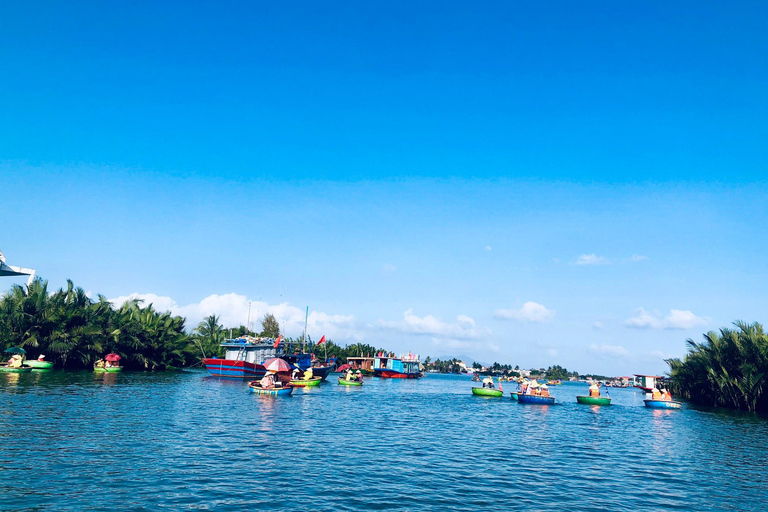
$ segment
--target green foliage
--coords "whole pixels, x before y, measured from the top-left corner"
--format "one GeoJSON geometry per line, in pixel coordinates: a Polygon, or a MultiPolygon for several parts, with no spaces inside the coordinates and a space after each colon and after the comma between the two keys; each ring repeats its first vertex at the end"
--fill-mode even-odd
{"type": "Polygon", "coordinates": [[[737,320],[734,324],[736,329],[724,328],[704,334],[704,343],[696,343],[691,338],[687,340],[689,351],[683,360],[671,359],[666,361],[670,367],[671,391],[699,404],[735,408],[750,411],[768,411],[768,396],[765,392],[768,372],[768,336],[759,323],[748,324],[737,320]]]}
{"type": "Polygon", "coordinates": [[[107,353],[115,352],[122,356],[121,364],[127,368],[162,369],[171,366],[181,366],[198,357],[190,347],[192,339],[184,330],[184,318],[155,311],[152,305],[140,308],[140,301],[128,301],[116,310],[102,294],[95,301],[86,296],[82,288],[76,287],[68,280],[67,287],[49,294],[46,281],[37,278],[27,287],[16,285],[0,299],[0,350],[13,346],[25,347],[28,359],[43,354],[59,368],[88,368],[98,359],[107,353]]]}
{"type": "Polygon", "coordinates": [[[272,313],[267,313],[261,321],[262,329],[260,336],[267,337],[276,338],[280,335],[279,323],[272,313]]]}

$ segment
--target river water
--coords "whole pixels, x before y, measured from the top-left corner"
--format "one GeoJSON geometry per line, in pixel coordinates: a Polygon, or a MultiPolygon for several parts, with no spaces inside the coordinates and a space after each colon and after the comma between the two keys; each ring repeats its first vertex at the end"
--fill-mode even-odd
{"type": "Polygon", "coordinates": [[[50,373],[0,374],[0,510],[301,510],[305,511],[398,510],[546,511],[551,510],[768,510],[768,419],[752,415],[685,408],[676,412],[643,408],[643,393],[632,389],[612,389],[613,406],[600,408],[575,404],[575,395],[586,393],[586,386],[569,383],[550,389],[561,404],[553,406],[523,405],[509,399],[472,397],[468,377],[431,374],[417,381],[367,379],[360,389],[338,386],[333,375],[317,389],[295,390],[291,397],[258,397],[249,393],[245,382],[211,378],[204,372],[106,374],[55,371],[50,373]]]}

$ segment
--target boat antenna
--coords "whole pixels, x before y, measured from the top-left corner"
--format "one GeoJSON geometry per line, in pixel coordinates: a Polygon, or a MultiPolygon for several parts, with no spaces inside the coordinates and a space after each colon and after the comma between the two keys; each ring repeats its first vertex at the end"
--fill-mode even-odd
{"type": "Polygon", "coordinates": [[[305,346],[306,340],[307,329],[308,317],[308,305],[306,308],[305,322],[305,326],[303,335],[302,340],[302,351],[306,350],[305,346]]]}
{"type": "Polygon", "coordinates": [[[246,330],[249,331],[251,330],[250,324],[251,306],[251,301],[249,301],[248,318],[247,316],[246,330]]]}

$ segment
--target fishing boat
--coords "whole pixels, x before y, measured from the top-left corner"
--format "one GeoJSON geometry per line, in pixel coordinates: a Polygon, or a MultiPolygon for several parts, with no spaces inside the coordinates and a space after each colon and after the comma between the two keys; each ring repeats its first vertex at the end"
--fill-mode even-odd
{"type": "Polygon", "coordinates": [[[503,397],[503,391],[498,389],[490,388],[476,387],[472,387],[472,391],[473,395],[491,397],[503,397]]]}
{"type": "Polygon", "coordinates": [[[523,404],[529,404],[550,405],[555,403],[555,398],[553,397],[540,396],[536,395],[518,394],[518,399],[519,403],[523,404]]]}
{"type": "Polygon", "coordinates": [[[661,400],[645,399],[644,402],[646,407],[656,409],[681,409],[682,403],[677,401],[661,400]]]}
{"type": "Polygon", "coordinates": [[[611,404],[611,398],[598,396],[599,397],[589,396],[576,396],[577,403],[582,404],[589,405],[606,406],[611,404]]]}
{"type": "Polygon", "coordinates": [[[562,380],[561,379],[558,379],[554,380],[548,380],[547,383],[549,386],[560,385],[562,384],[562,380]]]}
{"type": "Polygon", "coordinates": [[[289,380],[291,386],[298,387],[318,387],[322,380],[320,377],[314,377],[308,380],[300,380],[302,379],[294,380],[289,380]]]}
{"type": "Polygon", "coordinates": [[[348,386],[362,386],[364,382],[360,381],[352,380],[347,380],[341,377],[338,378],[338,383],[339,385],[348,386]]]}
{"type": "Polygon", "coordinates": [[[225,349],[225,358],[203,358],[203,363],[211,375],[219,377],[238,378],[246,378],[263,377],[266,372],[263,363],[268,359],[278,357],[282,354],[282,345],[281,338],[258,338],[249,336],[227,340],[220,345],[225,349]]]}
{"type": "Polygon", "coordinates": [[[511,399],[515,401],[518,401],[519,393],[517,392],[511,392],[510,395],[511,395],[511,399]]]}
{"type": "Polygon", "coordinates": [[[262,388],[259,381],[254,381],[249,383],[250,392],[262,396],[286,396],[290,395],[293,391],[294,387],[290,385],[280,387],[268,388],[262,388]]]}
{"type": "Polygon", "coordinates": [[[382,378],[417,379],[423,376],[419,359],[417,355],[410,354],[397,357],[392,354],[385,354],[379,353],[374,359],[374,376],[382,378]]]}

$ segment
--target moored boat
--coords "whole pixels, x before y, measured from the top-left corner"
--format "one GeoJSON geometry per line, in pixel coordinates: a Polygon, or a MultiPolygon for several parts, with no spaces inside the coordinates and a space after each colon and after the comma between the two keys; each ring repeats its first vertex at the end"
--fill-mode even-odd
{"type": "Polygon", "coordinates": [[[290,395],[293,391],[293,386],[289,385],[281,387],[267,388],[262,388],[259,381],[254,381],[249,383],[249,388],[252,393],[262,396],[286,396],[290,395]]]}
{"type": "Polygon", "coordinates": [[[294,380],[290,380],[291,386],[298,387],[315,387],[319,385],[322,380],[320,377],[314,377],[308,380],[300,380],[302,379],[294,380]]]}
{"type": "Polygon", "coordinates": [[[225,348],[225,358],[204,358],[203,363],[211,375],[219,377],[238,378],[247,378],[262,377],[267,373],[263,364],[267,359],[278,357],[282,352],[282,343],[280,339],[266,338],[257,338],[249,336],[245,336],[240,338],[227,340],[220,345],[225,348]]]}
{"type": "Polygon", "coordinates": [[[645,399],[644,402],[646,407],[650,408],[659,409],[680,409],[682,405],[681,402],[666,400],[661,400],[645,399]]]}
{"type": "Polygon", "coordinates": [[[555,398],[550,396],[550,397],[545,396],[522,394],[518,394],[518,403],[531,404],[550,405],[555,403],[555,398]]]}
{"type": "Polygon", "coordinates": [[[662,389],[664,376],[658,376],[646,375],[634,374],[634,387],[638,388],[646,392],[651,392],[655,388],[662,389]]]}
{"type": "Polygon", "coordinates": [[[472,387],[472,391],[473,395],[481,396],[494,397],[503,397],[503,391],[498,389],[490,388],[476,387],[472,387]]]}
{"type": "Polygon", "coordinates": [[[348,367],[354,371],[359,371],[365,375],[373,375],[374,373],[373,367],[375,358],[371,357],[364,357],[347,357],[347,361],[348,367]]]}
{"type": "Polygon", "coordinates": [[[349,380],[344,379],[341,377],[338,378],[338,383],[339,385],[348,386],[362,386],[363,382],[361,381],[349,380]]]}
{"type": "Polygon", "coordinates": [[[602,406],[611,405],[611,397],[577,396],[576,399],[579,404],[593,405],[602,406]]]}
{"type": "Polygon", "coordinates": [[[374,359],[374,376],[382,378],[417,379],[423,376],[420,365],[420,362],[417,355],[410,354],[399,357],[387,354],[378,354],[374,359]]]}

